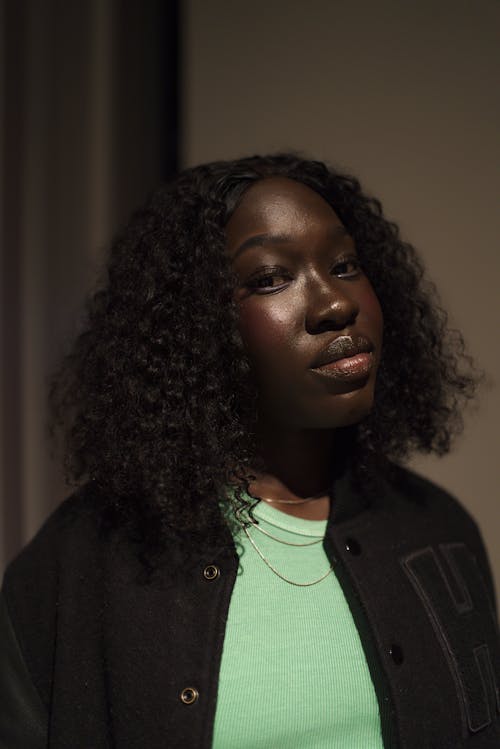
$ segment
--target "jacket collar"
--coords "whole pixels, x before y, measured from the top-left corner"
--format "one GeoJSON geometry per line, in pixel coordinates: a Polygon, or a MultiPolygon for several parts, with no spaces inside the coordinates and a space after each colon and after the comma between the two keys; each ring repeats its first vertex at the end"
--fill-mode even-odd
{"type": "Polygon", "coordinates": [[[372,502],[371,492],[368,491],[364,492],[356,484],[351,466],[347,466],[347,468],[338,476],[333,481],[330,491],[331,500],[328,524],[337,524],[350,519],[370,506],[372,502]]]}

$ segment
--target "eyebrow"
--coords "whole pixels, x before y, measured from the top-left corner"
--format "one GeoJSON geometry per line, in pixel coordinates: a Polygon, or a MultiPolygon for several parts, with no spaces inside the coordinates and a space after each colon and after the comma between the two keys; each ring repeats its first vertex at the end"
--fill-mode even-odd
{"type": "MultiPolygon", "coordinates": [[[[293,236],[285,234],[275,234],[264,233],[252,236],[245,240],[237,249],[232,258],[233,261],[246,250],[259,246],[264,247],[271,245],[284,244],[292,244],[295,240],[293,236]]],[[[342,225],[336,227],[329,233],[330,237],[333,241],[345,236],[349,236],[349,231],[342,225]]]]}

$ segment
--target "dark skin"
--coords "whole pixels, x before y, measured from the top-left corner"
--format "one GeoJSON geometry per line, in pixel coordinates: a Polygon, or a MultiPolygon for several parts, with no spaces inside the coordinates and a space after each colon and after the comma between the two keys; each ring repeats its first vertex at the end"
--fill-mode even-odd
{"type": "Polygon", "coordinates": [[[258,440],[267,468],[265,473],[254,472],[257,478],[250,485],[250,493],[273,500],[287,500],[297,504],[273,504],[279,509],[292,515],[309,519],[327,519],[329,511],[328,489],[335,471],[336,429],[360,422],[372,408],[376,374],[382,346],[382,312],[372,286],[360,267],[354,243],[331,206],[317,193],[301,183],[282,177],[261,179],[248,189],[226,225],[227,251],[238,280],[235,293],[240,315],[240,332],[257,379],[259,390],[258,440]],[[319,373],[311,366],[319,353],[338,336],[364,336],[372,345],[368,372],[348,380],[319,373]],[[312,497],[316,500],[304,503],[300,500],[312,497]]]}

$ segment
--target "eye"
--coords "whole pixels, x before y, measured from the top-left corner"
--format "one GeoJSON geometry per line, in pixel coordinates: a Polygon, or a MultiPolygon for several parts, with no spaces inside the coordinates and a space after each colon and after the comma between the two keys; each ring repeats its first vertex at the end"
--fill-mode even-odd
{"type": "Polygon", "coordinates": [[[288,275],[280,268],[266,270],[268,272],[253,276],[246,284],[248,288],[259,293],[267,293],[282,287],[288,279],[288,275]]]}
{"type": "Polygon", "coordinates": [[[332,273],[338,277],[349,278],[360,276],[362,272],[361,264],[357,256],[351,256],[344,258],[339,258],[333,268],[332,273]]]}

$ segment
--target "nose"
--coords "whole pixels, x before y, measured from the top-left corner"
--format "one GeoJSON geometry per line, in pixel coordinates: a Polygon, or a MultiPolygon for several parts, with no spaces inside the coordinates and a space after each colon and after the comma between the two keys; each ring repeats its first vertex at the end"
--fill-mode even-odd
{"type": "Polygon", "coordinates": [[[310,299],[306,316],[306,330],[311,333],[317,333],[326,330],[341,330],[354,323],[359,313],[359,305],[352,289],[345,280],[330,277],[328,282],[324,281],[316,282],[310,289],[310,299]]]}

